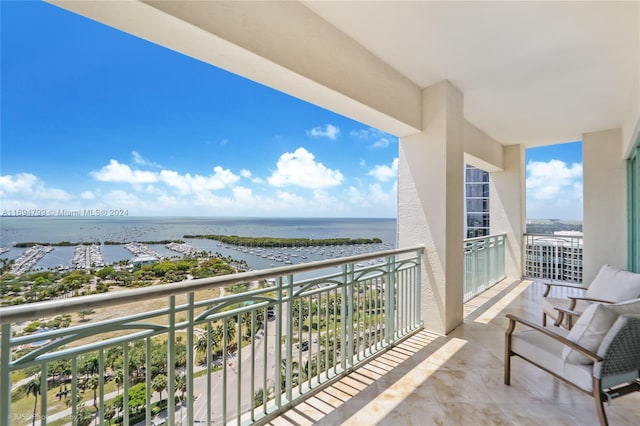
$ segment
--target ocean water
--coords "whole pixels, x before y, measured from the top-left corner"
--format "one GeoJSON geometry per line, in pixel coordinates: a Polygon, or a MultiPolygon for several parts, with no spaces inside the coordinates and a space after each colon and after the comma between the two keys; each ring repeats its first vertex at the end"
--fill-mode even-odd
{"type": "MultiPolygon", "coordinates": [[[[259,237],[306,238],[312,239],[333,238],[380,238],[384,243],[362,248],[367,251],[376,251],[396,247],[397,233],[396,219],[318,218],[217,218],[195,217],[119,217],[109,218],[77,217],[1,217],[0,222],[0,247],[10,249],[7,253],[0,254],[0,258],[16,259],[25,249],[12,247],[17,242],[42,242],[55,243],[63,241],[78,242],[103,242],[108,240],[121,242],[169,240],[182,239],[185,234],[214,234],[259,237]]],[[[221,245],[217,241],[198,239],[184,240],[199,250],[205,250],[246,261],[251,269],[262,269],[283,264],[254,254],[244,253],[231,246],[221,245]]],[[[33,269],[71,266],[74,247],[55,247],[53,251],[47,254],[37,262],[33,269]]],[[[102,245],[102,253],[106,264],[135,257],[121,245],[102,245]]],[[[325,254],[307,253],[305,262],[352,254],[335,252],[329,256],[328,250],[325,254]]],[[[160,245],[149,246],[166,257],[181,255],[160,245]]],[[[304,261],[299,255],[290,259],[295,263],[304,261]]]]}

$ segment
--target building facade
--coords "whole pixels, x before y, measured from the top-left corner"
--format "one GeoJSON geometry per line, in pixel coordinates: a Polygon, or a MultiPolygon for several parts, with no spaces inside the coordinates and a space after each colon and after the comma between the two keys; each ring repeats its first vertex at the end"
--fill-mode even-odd
{"type": "Polygon", "coordinates": [[[472,238],[490,235],[489,190],[489,173],[483,170],[467,164],[465,166],[465,238],[472,238]]]}
{"type": "Polygon", "coordinates": [[[581,232],[560,232],[553,235],[526,235],[525,254],[525,276],[531,278],[578,283],[583,282],[583,241],[581,232]]]}

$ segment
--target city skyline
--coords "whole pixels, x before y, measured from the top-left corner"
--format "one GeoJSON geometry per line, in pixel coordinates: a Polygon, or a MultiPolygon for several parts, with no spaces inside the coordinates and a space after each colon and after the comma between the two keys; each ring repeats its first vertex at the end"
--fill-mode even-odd
{"type": "MultiPolygon", "coordinates": [[[[397,217],[397,187],[398,138],[193,59],[42,2],[2,2],[2,135],[0,203],[3,210],[32,209],[58,210],[63,209],[126,209],[131,216],[153,216],[157,215],[277,217],[397,217]]],[[[581,196],[582,163],[576,145],[548,147],[527,150],[527,218],[582,219],[581,196]]]]}

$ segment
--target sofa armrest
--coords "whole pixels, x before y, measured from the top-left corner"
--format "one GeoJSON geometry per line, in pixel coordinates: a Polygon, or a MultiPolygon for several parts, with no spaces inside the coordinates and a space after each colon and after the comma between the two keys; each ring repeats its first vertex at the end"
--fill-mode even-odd
{"type": "Polygon", "coordinates": [[[593,302],[604,303],[611,304],[615,303],[615,302],[607,300],[592,298],[586,297],[570,296],[566,296],[570,299],[572,299],[572,305],[575,306],[575,303],[579,300],[593,302]]]}
{"type": "MultiPolygon", "coordinates": [[[[579,352],[594,362],[601,362],[603,359],[595,353],[579,345],[563,336],[530,321],[516,316],[512,314],[507,314],[506,317],[510,320],[509,325],[505,334],[507,347],[509,352],[511,348],[511,337],[515,329],[517,323],[519,323],[544,334],[553,339],[574,350],[579,352]]],[[[509,353],[510,356],[513,353],[509,353]]]]}
{"type": "MultiPolygon", "coordinates": [[[[554,324],[556,326],[560,326],[566,315],[566,328],[570,330],[573,325],[573,317],[579,317],[583,313],[572,309],[562,307],[554,306],[554,309],[559,312],[558,319],[554,324]]],[[[575,301],[571,303],[574,304],[575,301]]]]}
{"type": "Polygon", "coordinates": [[[545,288],[545,292],[544,290],[543,297],[544,297],[548,296],[550,292],[553,287],[558,287],[569,288],[577,290],[585,290],[588,288],[578,285],[574,284],[562,283],[554,283],[544,282],[545,288]]]}

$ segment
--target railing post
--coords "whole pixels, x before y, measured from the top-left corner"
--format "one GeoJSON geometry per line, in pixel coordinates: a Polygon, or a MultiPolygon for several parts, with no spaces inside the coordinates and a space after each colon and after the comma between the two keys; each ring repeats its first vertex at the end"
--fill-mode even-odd
{"type": "Polygon", "coordinates": [[[387,256],[387,268],[385,288],[385,342],[387,345],[392,343],[395,332],[395,256],[387,256]]]}
{"type": "Polygon", "coordinates": [[[286,365],[285,369],[286,379],[286,397],[288,405],[292,399],[292,390],[293,386],[292,379],[292,367],[293,345],[293,275],[288,275],[286,285],[286,299],[287,313],[286,317],[287,321],[286,326],[286,334],[285,338],[286,342],[285,346],[286,348],[286,365]]]}
{"type": "Polygon", "coordinates": [[[145,414],[146,418],[151,419],[151,410],[152,388],[151,371],[152,367],[151,362],[152,347],[151,342],[151,338],[147,337],[145,350],[146,355],[145,366],[145,381],[146,385],[145,390],[145,396],[147,403],[145,406],[145,414]]]}
{"type": "Polygon", "coordinates": [[[354,271],[355,265],[352,263],[347,266],[349,272],[345,278],[347,279],[346,283],[347,303],[347,319],[346,323],[347,331],[347,364],[348,368],[352,368],[355,354],[354,347],[358,339],[354,340],[354,320],[356,319],[356,315],[354,315],[354,295],[353,291],[354,283],[354,271]]]}
{"type": "MultiPolygon", "coordinates": [[[[186,351],[186,357],[187,369],[186,373],[187,401],[187,425],[191,425],[194,424],[194,410],[193,412],[194,398],[193,378],[194,370],[194,301],[195,303],[194,292],[190,292],[188,295],[188,305],[187,318],[188,324],[187,328],[186,351]]],[[[207,330],[206,339],[210,340],[209,330],[207,330]]],[[[212,368],[208,363],[207,369],[212,368]]]]}
{"type": "Polygon", "coordinates": [[[12,353],[10,344],[11,332],[11,323],[2,324],[2,332],[0,348],[0,426],[11,426],[11,375],[10,366],[12,353]]]}
{"type": "Polygon", "coordinates": [[[41,424],[46,424],[47,407],[48,379],[48,375],[47,362],[41,364],[40,383],[40,389],[41,399],[40,397],[41,405],[41,424]]]}
{"type": "Polygon", "coordinates": [[[416,253],[416,268],[415,301],[415,309],[414,326],[420,326],[424,322],[421,317],[421,273],[422,257],[423,251],[419,250],[416,253]]]}
{"type": "Polygon", "coordinates": [[[348,279],[347,276],[348,274],[347,265],[343,265],[342,269],[343,279],[344,286],[340,289],[341,293],[341,304],[340,315],[341,319],[340,324],[340,342],[341,366],[343,371],[346,371],[347,367],[346,357],[347,355],[347,341],[346,324],[350,318],[348,315],[347,303],[346,284],[348,279]]]}
{"type": "MultiPolygon", "coordinates": [[[[129,342],[123,344],[123,408],[122,413],[124,426],[129,426],[129,392],[130,386],[129,381],[130,381],[129,358],[129,342]]],[[[74,392],[77,387],[77,382],[75,383],[72,382],[72,389],[74,392]]],[[[73,408],[77,406],[76,402],[78,400],[74,400],[73,408]]],[[[78,414],[74,412],[74,418],[78,414]]],[[[74,377],[78,377],[77,376],[74,371],[74,377]]],[[[76,358],[73,358],[74,362],[76,358]]]]}
{"type": "Polygon", "coordinates": [[[281,276],[276,279],[276,306],[277,312],[275,320],[276,322],[275,339],[276,343],[275,358],[274,388],[275,392],[275,400],[277,408],[282,407],[282,400],[281,396],[283,391],[282,386],[282,351],[280,345],[282,341],[282,329],[284,313],[283,308],[283,303],[282,278],[281,276]]]}
{"type": "MultiPolygon", "coordinates": [[[[212,397],[212,373],[211,371],[213,367],[211,333],[213,324],[211,320],[207,321],[206,336],[206,352],[207,350],[206,357],[207,381],[207,401],[211,401],[212,397]]],[[[211,424],[212,420],[212,407],[210,403],[207,406],[207,411],[206,416],[207,420],[207,424],[211,424]]]]}
{"type": "Polygon", "coordinates": [[[169,305],[169,320],[168,341],[167,380],[168,386],[167,409],[169,426],[175,426],[175,333],[176,321],[175,308],[176,304],[175,300],[175,296],[170,296],[169,305]]]}
{"type": "Polygon", "coordinates": [[[98,362],[99,378],[100,399],[99,398],[98,416],[99,424],[104,424],[104,413],[105,409],[104,400],[104,378],[105,374],[104,355],[104,349],[100,349],[99,352],[98,362]]]}

